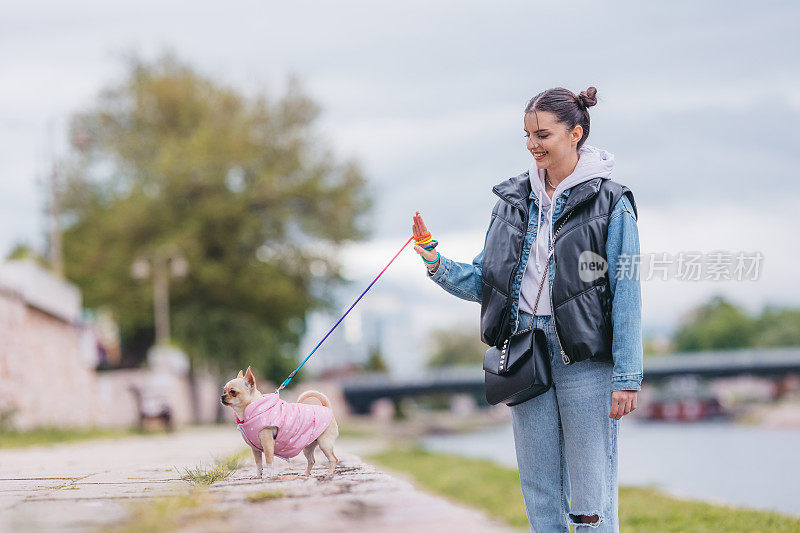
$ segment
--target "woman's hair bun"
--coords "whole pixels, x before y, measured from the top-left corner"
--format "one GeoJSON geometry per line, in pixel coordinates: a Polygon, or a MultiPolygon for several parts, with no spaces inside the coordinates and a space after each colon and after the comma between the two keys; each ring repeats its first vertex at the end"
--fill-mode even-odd
{"type": "Polygon", "coordinates": [[[590,86],[587,90],[583,91],[577,96],[577,100],[580,106],[584,108],[588,108],[596,105],[597,101],[596,95],[597,91],[596,87],[590,86]]]}

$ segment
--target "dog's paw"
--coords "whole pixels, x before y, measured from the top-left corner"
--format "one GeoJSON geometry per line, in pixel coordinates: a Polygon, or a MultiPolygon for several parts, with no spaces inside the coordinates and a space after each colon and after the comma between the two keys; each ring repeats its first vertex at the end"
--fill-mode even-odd
{"type": "Polygon", "coordinates": [[[257,472],[252,478],[253,479],[259,480],[263,478],[263,477],[261,472],[257,472]]]}

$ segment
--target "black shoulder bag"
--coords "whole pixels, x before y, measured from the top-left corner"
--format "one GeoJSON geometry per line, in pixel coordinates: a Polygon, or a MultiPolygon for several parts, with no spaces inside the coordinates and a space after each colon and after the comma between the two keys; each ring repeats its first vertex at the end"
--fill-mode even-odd
{"type": "Polygon", "coordinates": [[[549,267],[549,258],[554,246],[555,237],[571,214],[569,212],[552,236],[546,265],[539,288],[534,306],[531,327],[513,334],[505,340],[501,349],[493,346],[486,351],[483,366],[485,373],[485,393],[488,402],[493,405],[504,402],[509,406],[520,404],[549,390],[552,384],[550,360],[545,332],[540,328],[533,328],[538,304],[549,267]]]}

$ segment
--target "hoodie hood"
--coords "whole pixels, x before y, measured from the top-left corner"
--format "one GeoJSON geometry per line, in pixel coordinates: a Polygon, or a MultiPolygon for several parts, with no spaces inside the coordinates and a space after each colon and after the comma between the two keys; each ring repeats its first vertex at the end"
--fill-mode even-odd
{"type": "MultiPolygon", "coordinates": [[[[609,152],[584,143],[579,152],[579,160],[573,172],[565,179],[559,183],[552,196],[554,201],[564,191],[579,184],[594,178],[609,178],[614,166],[614,155],[609,152]]],[[[542,254],[539,249],[544,249],[544,255],[549,248],[550,238],[553,226],[553,202],[546,193],[544,182],[545,171],[538,168],[534,159],[529,169],[529,177],[532,190],[538,200],[537,242],[541,234],[543,214],[547,218],[544,237],[547,244],[542,247],[536,246],[535,262],[538,270],[543,268],[542,254]]]]}

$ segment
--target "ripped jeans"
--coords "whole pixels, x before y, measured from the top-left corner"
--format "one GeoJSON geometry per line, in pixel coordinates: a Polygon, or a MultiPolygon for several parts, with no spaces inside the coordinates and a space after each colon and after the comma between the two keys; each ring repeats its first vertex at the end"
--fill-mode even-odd
{"type": "MultiPolygon", "coordinates": [[[[611,383],[613,363],[584,360],[568,365],[563,364],[551,314],[535,317],[535,326],[544,330],[550,354],[553,385],[548,391],[523,403],[510,407],[518,467],[525,506],[531,533],[568,533],[570,522],[577,532],[619,532],[618,515],[618,471],[617,448],[619,421],[609,417],[611,406],[611,383]],[[581,519],[577,514],[598,519],[593,523],[576,523],[581,519]]],[[[520,311],[518,331],[531,325],[531,314],[520,311]]]]}

